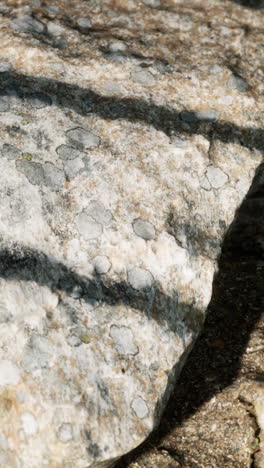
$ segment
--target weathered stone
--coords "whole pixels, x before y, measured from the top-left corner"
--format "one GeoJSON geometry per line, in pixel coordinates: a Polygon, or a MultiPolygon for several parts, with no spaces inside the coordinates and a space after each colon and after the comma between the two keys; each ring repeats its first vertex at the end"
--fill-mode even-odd
{"type": "Polygon", "coordinates": [[[214,110],[205,110],[203,111],[199,111],[195,113],[196,116],[198,120],[209,122],[213,122],[217,120],[218,116],[218,112],[214,110]]]}
{"type": "Polygon", "coordinates": [[[149,72],[144,70],[138,70],[131,73],[131,77],[133,81],[140,84],[144,86],[153,86],[155,83],[155,79],[153,75],[149,72]]]}
{"type": "Polygon", "coordinates": [[[37,34],[43,33],[45,31],[45,27],[44,24],[32,17],[27,15],[25,16],[14,19],[11,23],[11,27],[14,29],[20,31],[18,32],[23,32],[37,34]]]}
{"type": "Polygon", "coordinates": [[[94,239],[98,238],[102,233],[102,225],[94,220],[91,216],[85,212],[83,212],[78,216],[77,221],[77,225],[79,232],[83,237],[83,238],[87,240],[94,239]]]}
{"type": "Polygon", "coordinates": [[[64,164],[64,170],[67,177],[72,178],[77,176],[83,173],[84,172],[89,172],[90,170],[90,158],[86,154],[81,158],[79,157],[74,159],[66,160],[64,164]]]}
{"type": "Polygon", "coordinates": [[[17,169],[23,173],[33,185],[43,185],[48,186],[56,190],[57,189],[62,186],[65,180],[65,176],[63,172],[58,168],[51,163],[39,164],[41,163],[32,162],[26,159],[20,159],[16,161],[16,165],[17,169]]]}
{"type": "Polygon", "coordinates": [[[19,149],[9,144],[5,143],[4,143],[2,147],[1,152],[2,156],[10,160],[15,159],[16,159],[20,156],[21,152],[19,149]]]}
{"type": "Polygon", "coordinates": [[[90,18],[80,18],[77,20],[77,24],[81,31],[84,32],[88,32],[92,26],[90,18]]]}
{"type": "Polygon", "coordinates": [[[55,149],[60,158],[64,160],[70,160],[83,157],[87,154],[85,153],[70,147],[66,145],[61,145],[55,149]]]}
{"type": "Polygon", "coordinates": [[[111,264],[107,256],[99,255],[101,256],[96,256],[93,260],[93,262],[95,269],[98,274],[106,274],[109,270],[111,266],[111,264]]]}
{"type": "Polygon", "coordinates": [[[218,189],[222,187],[226,184],[228,180],[228,176],[220,169],[212,165],[208,167],[207,172],[207,177],[209,181],[213,188],[218,189]]]}
{"type": "Polygon", "coordinates": [[[65,32],[65,28],[63,28],[60,24],[53,22],[49,22],[47,25],[47,31],[50,35],[57,36],[58,36],[64,33],[65,32]]]}
{"type": "Polygon", "coordinates": [[[136,235],[145,239],[146,240],[154,239],[155,237],[155,229],[153,225],[150,222],[139,219],[138,219],[133,222],[133,228],[136,235]]]}
{"type": "Polygon", "coordinates": [[[106,209],[104,205],[100,202],[96,200],[92,200],[89,204],[85,211],[89,215],[95,220],[100,223],[103,224],[107,224],[111,221],[112,217],[111,211],[106,209]]]}
{"type": "Polygon", "coordinates": [[[127,47],[127,45],[125,43],[121,42],[113,42],[109,44],[109,51],[113,53],[117,53],[126,51],[127,47]]]}
{"type": "Polygon", "coordinates": [[[0,234],[0,411],[1,415],[0,462],[6,467],[60,466],[81,468],[110,467],[115,459],[139,445],[155,426],[183,365],[204,323],[222,239],[246,193],[263,153],[262,117],[263,71],[253,38],[261,30],[263,21],[260,11],[245,10],[233,1],[227,2],[204,0],[207,21],[201,13],[199,0],[167,2],[145,0],[141,2],[68,2],[67,7],[59,0],[52,5],[12,1],[12,10],[0,7],[0,40],[3,50],[0,68],[0,195],[1,211],[0,234]],[[249,83],[237,81],[236,69],[249,83]],[[29,12],[31,6],[34,16],[14,17],[29,12]]]}
{"type": "Polygon", "coordinates": [[[238,76],[234,75],[232,75],[229,80],[228,83],[228,87],[231,89],[233,89],[243,92],[247,91],[248,87],[248,85],[244,79],[238,76]]]}
{"type": "Polygon", "coordinates": [[[147,7],[148,6],[152,8],[155,8],[159,6],[160,6],[161,2],[161,0],[141,0],[143,4],[144,3],[147,7]]]}
{"type": "Polygon", "coordinates": [[[77,148],[82,149],[87,149],[99,146],[100,142],[100,138],[96,135],[88,130],[84,129],[80,127],[76,127],[78,128],[72,129],[67,131],[67,137],[70,143],[71,144],[77,148]]]}
{"type": "Polygon", "coordinates": [[[151,287],[154,283],[154,279],[152,274],[148,271],[141,268],[135,267],[128,271],[128,282],[134,289],[139,290],[146,290],[151,288],[151,287]]]}

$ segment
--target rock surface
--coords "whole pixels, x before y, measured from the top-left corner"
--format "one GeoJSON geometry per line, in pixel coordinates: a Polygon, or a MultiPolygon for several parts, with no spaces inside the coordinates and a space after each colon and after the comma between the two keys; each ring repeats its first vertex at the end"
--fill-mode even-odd
{"type": "MultiPolygon", "coordinates": [[[[162,1],[97,2],[61,1],[43,9],[40,2],[12,2],[12,7],[0,7],[1,18],[0,117],[1,188],[0,261],[0,318],[2,334],[0,353],[1,463],[9,467],[62,466],[66,467],[111,466],[113,461],[142,442],[157,423],[175,381],[202,327],[222,239],[250,185],[254,172],[262,159],[263,135],[258,123],[263,110],[258,99],[262,84],[255,85],[255,94],[251,94],[247,79],[220,60],[223,49],[217,42],[222,33],[221,24],[212,31],[197,7],[199,1],[190,2],[186,11],[183,1],[165,1],[167,8],[162,8],[162,1]],[[192,56],[189,43],[196,42],[192,56]]],[[[208,0],[202,5],[216,22],[225,14],[227,30],[237,19],[228,15],[218,0],[216,12],[208,0]]],[[[239,50],[242,31],[238,30],[232,54],[239,50]]]]}

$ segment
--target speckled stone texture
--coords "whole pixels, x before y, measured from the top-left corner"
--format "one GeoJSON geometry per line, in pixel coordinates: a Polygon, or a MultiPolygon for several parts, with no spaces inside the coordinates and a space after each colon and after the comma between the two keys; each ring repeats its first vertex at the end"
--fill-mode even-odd
{"type": "MultiPolygon", "coordinates": [[[[83,467],[112,466],[113,461],[142,442],[158,422],[173,385],[203,324],[222,240],[262,158],[263,134],[258,124],[263,111],[259,98],[264,84],[256,82],[257,76],[242,77],[233,60],[241,52],[241,30],[234,29],[240,9],[228,1],[183,1],[55,1],[48,6],[36,1],[7,2],[1,6],[0,55],[0,205],[0,319],[1,333],[0,356],[0,463],[6,467],[83,467]],[[232,29],[232,47],[224,46],[218,38],[228,34],[232,29]],[[205,21],[203,8],[210,19],[205,21]]],[[[244,20],[258,22],[252,10],[244,20]]],[[[254,45],[244,40],[249,56],[254,45]]]]}

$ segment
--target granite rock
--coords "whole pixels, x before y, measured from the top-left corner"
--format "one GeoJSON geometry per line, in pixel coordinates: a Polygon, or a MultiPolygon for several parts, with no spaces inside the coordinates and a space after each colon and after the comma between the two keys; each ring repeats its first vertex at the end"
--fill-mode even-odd
{"type": "Polygon", "coordinates": [[[158,423],[171,391],[204,323],[222,240],[248,190],[263,153],[263,80],[261,60],[250,35],[258,34],[262,27],[262,17],[252,10],[245,12],[236,2],[217,0],[144,1],[68,2],[57,0],[48,8],[40,3],[13,0],[11,16],[1,9],[0,126],[1,213],[0,224],[0,307],[1,342],[0,347],[0,464],[9,467],[109,467],[121,456],[141,443],[158,423]]]}

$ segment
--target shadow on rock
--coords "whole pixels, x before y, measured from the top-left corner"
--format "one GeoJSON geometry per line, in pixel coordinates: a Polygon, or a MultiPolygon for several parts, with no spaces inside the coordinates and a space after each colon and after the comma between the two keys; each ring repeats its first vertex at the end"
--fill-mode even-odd
{"type": "Polygon", "coordinates": [[[116,120],[120,119],[132,122],[140,122],[161,131],[170,137],[186,135],[200,134],[211,140],[215,139],[227,143],[236,143],[249,148],[254,148],[264,152],[264,129],[259,127],[241,127],[230,122],[218,119],[209,113],[198,115],[190,109],[180,111],[170,106],[158,105],[151,101],[137,98],[125,98],[101,95],[92,90],[83,88],[79,86],[44,77],[27,76],[13,72],[2,72],[0,76],[0,97],[3,102],[2,112],[8,111],[12,105],[11,99],[23,101],[32,99],[36,95],[46,94],[45,99],[52,99],[52,103],[57,107],[83,115],[95,114],[106,120],[116,120]]]}
{"type": "Polygon", "coordinates": [[[242,6],[247,8],[258,9],[262,9],[264,8],[264,4],[263,0],[231,0],[235,3],[242,6]]]}
{"type": "MultiPolygon", "coordinates": [[[[192,305],[181,302],[176,289],[172,295],[167,295],[158,286],[151,274],[151,284],[136,290],[129,281],[129,273],[127,281],[111,281],[94,272],[91,278],[79,274],[71,270],[62,262],[48,256],[40,250],[30,248],[21,244],[13,243],[7,247],[2,239],[0,249],[0,277],[8,281],[33,281],[39,286],[47,286],[51,291],[59,294],[64,293],[64,298],[71,297],[75,299],[81,299],[92,306],[96,300],[100,304],[106,304],[110,306],[125,305],[133,310],[142,312],[150,319],[156,320],[160,325],[177,333],[184,341],[184,329],[185,325],[197,335],[203,320],[203,312],[192,305]]],[[[64,303],[64,299],[60,301],[64,303]]]]}
{"type": "MultiPolygon", "coordinates": [[[[141,454],[155,448],[162,450],[164,438],[196,412],[203,404],[226,387],[232,384],[241,369],[241,358],[245,351],[251,334],[261,317],[263,301],[264,259],[263,227],[264,213],[264,164],[261,164],[257,171],[251,187],[239,209],[231,226],[225,237],[219,262],[219,270],[214,280],[212,298],[209,306],[206,320],[203,330],[186,362],[180,377],[173,391],[160,424],[157,428],[144,443],[117,463],[115,468],[125,468],[141,454]]],[[[171,453],[172,457],[179,462],[184,464],[184,453],[179,452],[175,446],[175,453],[171,453]]],[[[251,376],[247,374],[247,378],[255,378],[254,369],[251,376]]]]}

